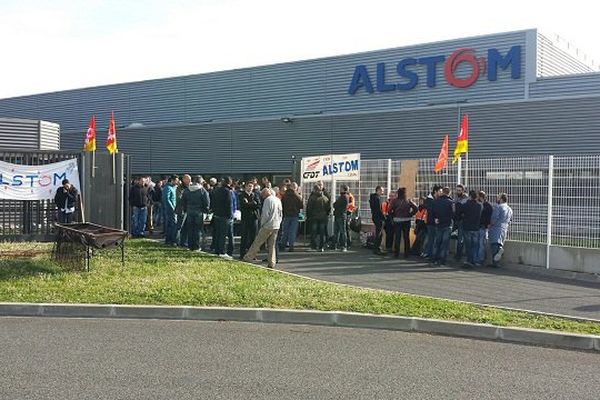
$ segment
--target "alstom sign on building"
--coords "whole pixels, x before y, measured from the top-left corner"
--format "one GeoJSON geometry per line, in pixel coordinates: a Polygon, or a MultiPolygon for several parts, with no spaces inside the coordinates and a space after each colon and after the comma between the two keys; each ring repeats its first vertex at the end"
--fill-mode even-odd
{"type": "Polygon", "coordinates": [[[479,51],[474,48],[458,48],[448,55],[444,54],[414,57],[406,57],[394,63],[381,61],[372,66],[361,64],[356,66],[348,88],[348,94],[353,95],[362,90],[370,94],[377,92],[410,91],[421,85],[431,89],[443,84],[460,89],[469,88],[481,79],[491,82],[497,81],[499,78],[517,80],[521,78],[522,45],[514,45],[504,52],[496,48],[490,48],[479,51]],[[438,79],[441,71],[444,79],[438,79]]]}

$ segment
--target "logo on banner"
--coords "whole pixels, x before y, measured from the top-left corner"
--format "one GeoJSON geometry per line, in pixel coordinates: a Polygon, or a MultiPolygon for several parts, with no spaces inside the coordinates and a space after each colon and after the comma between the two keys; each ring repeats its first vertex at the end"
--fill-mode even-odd
{"type": "Polygon", "coordinates": [[[57,189],[61,187],[63,179],[68,179],[73,186],[79,189],[79,175],[76,160],[67,160],[61,162],[37,166],[12,164],[0,161],[0,198],[4,199],[19,200],[37,200],[52,199],[57,189]]]}
{"type": "Polygon", "coordinates": [[[321,156],[302,158],[302,170],[301,177],[304,182],[308,182],[321,180],[326,181],[330,181],[334,179],[345,180],[358,180],[360,176],[360,153],[355,154],[333,155],[323,155],[321,156]]]}
{"type": "MultiPolygon", "coordinates": [[[[62,171],[56,172],[45,172],[37,171],[37,173],[29,173],[25,172],[21,173],[14,173],[8,176],[4,173],[0,171],[0,185],[4,185],[16,187],[25,186],[29,188],[53,186],[62,186],[62,181],[72,174],[77,165],[73,162],[68,164],[66,168],[62,171]]],[[[16,171],[12,167],[11,172],[16,171]]]]}
{"type": "Polygon", "coordinates": [[[307,162],[303,172],[302,176],[304,180],[318,178],[320,172],[321,158],[317,158],[312,161],[307,162]]]}

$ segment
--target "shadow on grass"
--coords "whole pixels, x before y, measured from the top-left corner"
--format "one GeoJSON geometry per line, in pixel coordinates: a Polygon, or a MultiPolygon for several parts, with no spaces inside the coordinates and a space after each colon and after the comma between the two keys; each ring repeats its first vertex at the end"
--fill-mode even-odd
{"type": "Polygon", "coordinates": [[[54,274],[60,272],[58,268],[50,265],[42,261],[31,259],[20,259],[0,259],[0,281],[4,281],[18,279],[31,276],[35,276],[41,274],[54,274]]]}

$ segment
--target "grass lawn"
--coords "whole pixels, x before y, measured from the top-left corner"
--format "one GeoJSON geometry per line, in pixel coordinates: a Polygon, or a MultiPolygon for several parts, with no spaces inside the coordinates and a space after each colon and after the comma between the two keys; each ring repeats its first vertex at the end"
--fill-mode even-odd
{"type": "Polygon", "coordinates": [[[133,240],[126,243],[126,269],[120,270],[120,252],[108,251],[97,254],[93,260],[91,273],[64,271],[49,258],[51,244],[33,243],[0,243],[0,302],[93,303],[254,307],[347,311],[486,323],[495,325],[534,328],[600,335],[600,323],[582,322],[521,312],[506,311],[489,307],[481,307],[448,300],[437,300],[411,295],[397,294],[374,290],[352,288],[285,275],[244,264],[164,246],[148,240],[133,240]],[[26,257],[15,257],[16,251],[28,253],[26,257]]]}

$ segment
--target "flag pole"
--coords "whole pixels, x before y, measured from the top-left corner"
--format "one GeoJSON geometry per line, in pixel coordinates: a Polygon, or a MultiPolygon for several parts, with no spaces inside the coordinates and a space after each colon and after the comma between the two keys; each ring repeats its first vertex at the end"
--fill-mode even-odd
{"type": "Polygon", "coordinates": [[[457,184],[462,184],[462,156],[459,155],[457,162],[457,184]]]}
{"type": "Polygon", "coordinates": [[[117,185],[116,184],[116,161],[115,152],[113,152],[112,155],[112,172],[113,184],[117,185]]]}
{"type": "Polygon", "coordinates": [[[465,166],[464,183],[465,187],[469,188],[468,187],[468,179],[469,175],[468,172],[469,154],[468,148],[467,148],[465,160],[465,166]]]}
{"type": "MultiPolygon", "coordinates": [[[[457,183],[462,185],[462,155],[459,154],[458,163],[457,183]]],[[[459,137],[460,135],[461,123],[461,109],[460,104],[461,103],[457,102],[457,132],[459,132],[459,137]]],[[[458,147],[458,143],[457,141],[457,145],[458,147]]]]}
{"type": "Polygon", "coordinates": [[[91,177],[94,178],[95,178],[95,157],[96,151],[95,149],[92,153],[92,168],[91,177]]]}

